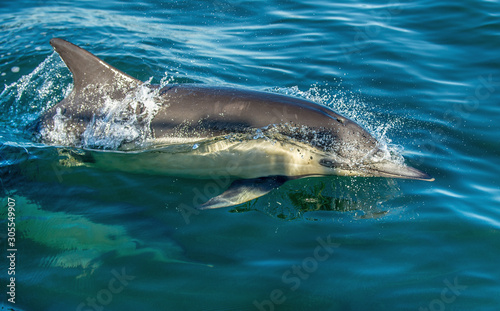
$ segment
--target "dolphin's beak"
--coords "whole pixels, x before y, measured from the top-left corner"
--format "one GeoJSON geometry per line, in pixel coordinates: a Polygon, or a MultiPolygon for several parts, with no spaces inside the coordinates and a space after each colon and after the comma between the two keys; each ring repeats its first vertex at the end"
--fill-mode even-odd
{"type": "Polygon", "coordinates": [[[428,181],[434,181],[434,178],[426,173],[412,167],[400,164],[386,161],[371,163],[362,169],[367,173],[373,176],[387,177],[394,178],[410,179],[428,181]]]}

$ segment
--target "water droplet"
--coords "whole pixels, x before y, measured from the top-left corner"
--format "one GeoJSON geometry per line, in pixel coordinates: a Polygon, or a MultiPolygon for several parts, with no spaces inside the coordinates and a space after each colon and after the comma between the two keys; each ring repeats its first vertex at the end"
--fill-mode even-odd
{"type": "Polygon", "coordinates": [[[18,73],[20,71],[20,67],[16,66],[15,66],[11,68],[11,71],[14,73],[18,73]]]}
{"type": "Polygon", "coordinates": [[[194,144],[192,148],[194,150],[199,148],[199,144],[194,144]]]}
{"type": "Polygon", "coordinates": [[[255,135],[254,134],[253,139],[265,138],[263,137],[265,137],[261,129],[257,129],[255,135]]]}

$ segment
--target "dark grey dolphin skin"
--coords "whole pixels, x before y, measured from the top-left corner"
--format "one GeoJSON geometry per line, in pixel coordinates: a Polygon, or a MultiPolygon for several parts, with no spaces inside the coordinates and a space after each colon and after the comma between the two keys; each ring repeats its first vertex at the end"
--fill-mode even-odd
{"type": "MultiPolygon", "coordinates": [[[[209,175],[218,170],[213,158],[241,157],[241,170],[230,177],[246,179],[245,183],[237,182],[227,192],[213,199],[204,207],[209,208],[226,206],[243,202],[248,199],[236,198],[249,190],[253,179],[259,184],[258,197],[291,179],[309,176],[328,175],[376,176],[433,181],[428,174],[400,163],[394,163],[386,159],[386,153],[376,139],[356,123],[324,106],[302,99],[271,93],[223,87],[213,87],[189,84],[167,85],[156,90],[155,101],[158,106],[154,113],[146,114],[146,107],[140,100],[126,109],[127,113],[137,119],[137,124],[147,128],[147,136],[125,138],[115,150],[125,150],[124,146],[134,144],[140,147],[143,141],[148,140],[151,148],[176,140],[198,141],[237,134],[255,134],[280,137],[280,143],[276,145],[277,152],[263,140],[251,139],[229,147],[218,147],[211,153],[205,153],[206,157],[211,159],[213,169],[209,175]],[[307,157],[304,161],[288,150],[300,145],[307,157]],[[254,155],[248,161],[240,150],[246,150],[254,155]],[[270,163],[264,163],[269,158],[270,163]]],[[[117,102],[124,101],[140,88],[144,88],[143,83],[111,66],[87,51],[62,39],[55,38],[49,41],[73,74],[74,87],[70,95],[42,115],[35,128],[36,139],[47,143],[97,149],[102,147],[84,143],[84,136],[90,124],[95,124],[96,119],[102,118],[104,106],[111,100],[117,102]],[[58,131],[65,131],[64,140],[55,140],[53,134],[58,131]]],[[[196,164],[189,164],[192,170],[186,175],[208,178],[200,167],[198,176],[196,164]]],[[[184,157],[190,163],[197,163],[193,155],[184,157]]],[[[168,164],[161,172],[170,174],[168,164]]],[[[172,168],[172,174],[176,174],[176,170],[172,168]]],[[[147,86],[153,90],[158,87],[147,86]]]]}

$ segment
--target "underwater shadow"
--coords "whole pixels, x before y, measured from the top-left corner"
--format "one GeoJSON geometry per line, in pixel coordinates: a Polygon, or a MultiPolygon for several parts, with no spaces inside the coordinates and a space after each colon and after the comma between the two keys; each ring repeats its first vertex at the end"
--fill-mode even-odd
{"type": "Polygon", "coordinates": [[[336,217],[351,217],[357,219],[371,219],[383,217],[391,212],[392,207],[387,202],[401,195],[400,187],[395,180],[384,178],[342,177],[317,177],[303,179],[290,182],[266,196],[234,207],[229,211],[233,213],[239,213],[251,211],[260,211],[273,217],[285,220],[307,220],[312,221],[329,220],[336,217]]]}

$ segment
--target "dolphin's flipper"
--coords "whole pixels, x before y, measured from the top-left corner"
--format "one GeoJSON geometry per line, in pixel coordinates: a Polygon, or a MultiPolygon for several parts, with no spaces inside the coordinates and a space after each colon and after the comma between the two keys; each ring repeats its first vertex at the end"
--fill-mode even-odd
{"type": "Polygon", "coordinates": [[[142,82],[126,74],[103,61],[89,52],[77,46],[62,39],[56,38],[49,41],[73,74],[74,84],[73,93],[77,94],[81,91],[85,91],[88,86],[96,87],[106,85],[110,89],[117,88],[119,89],[135,87],[143,83],[142,82]]]}
{"type": "Polygon", "coordinates": [[[231,206],[243,203],[262,196],[279,187],[288,181],[296,178],[293,177],[284,176],[271,176],[267,177],[264,177],[252,179],[237,180],[233,182],[225,192],[211,199],[199,207],[199,209],[213,209],[231,206]]]}

